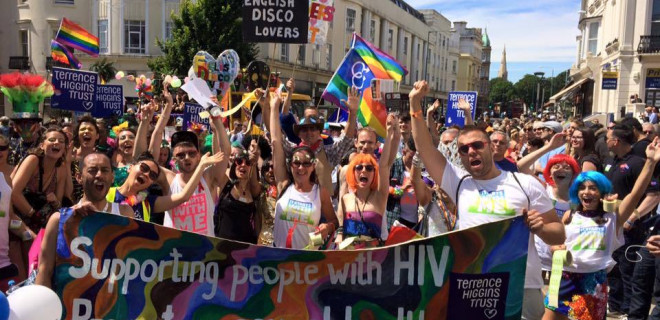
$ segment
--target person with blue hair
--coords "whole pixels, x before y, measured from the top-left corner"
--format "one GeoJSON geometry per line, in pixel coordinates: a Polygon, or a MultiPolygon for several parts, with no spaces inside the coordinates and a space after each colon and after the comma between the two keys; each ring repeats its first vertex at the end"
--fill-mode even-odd
{"type": "Polygon", "coordinates": [[[569,250],[573,258],[572,263],[563,269],[558,297],[558,307],[549,306],[549,293],[546,297],[545,302],[546,309],[543,319],[604,319],[607,311],[607,299],[608,295],[607,274],[616,264],[611,254],[623,244],[623,226],[635,209],[652,178],[654,166],[660,161],[660,139],[656,138],[646,149],[647,158],[631,192],[618,203],[616,194],[611,194],[613,187],[607,176],[595,171],[582,172],[574,180],[569,190],[569,197],[574,208],[565,222],[566,241],[564,245],[552,247],[553,251],[560,250],[569,250]]]}

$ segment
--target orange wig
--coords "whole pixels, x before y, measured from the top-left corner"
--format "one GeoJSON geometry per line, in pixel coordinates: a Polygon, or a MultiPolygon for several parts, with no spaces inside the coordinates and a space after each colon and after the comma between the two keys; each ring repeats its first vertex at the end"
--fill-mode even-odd
{"type": "Polygon", "coordinates": [[[356,191],[358,186],[358,180],[354,171],[356,166],[360,164],[364,164],[368,163],[374,165],[375,169],[374,172],[374,176],[370,188],[375,191],[378,187],[379,168],[378,163],[373,155],[365,154],[356,154],[351,160],[348,166],[346,174],[346,180],[349,187],[351,191],[356,191]]]}

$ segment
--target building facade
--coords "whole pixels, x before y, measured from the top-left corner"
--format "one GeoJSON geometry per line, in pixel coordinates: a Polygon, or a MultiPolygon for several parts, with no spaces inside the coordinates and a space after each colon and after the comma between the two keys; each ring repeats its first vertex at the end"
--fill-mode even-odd
{"type": "MultiPolygon", "coordinates": [[[[155,39],[162,39],[170,36],[173,25],[171,21],[171,13],[178,12],[181,0],[6,0],[17,4],[4,7],[0,12],[0,41],[4,44],[0,54],[0,73],[4,73],[19,70],[40,74],[48,78],[52,62],[50,58],[50,42],[58,31],[61,18],[66,17],[99,37],[100,58],[104,57],[113,62],[116,69],[124,71],[128,75],[151,74],[146,64],[149,59],[162,53],[155,43],[155,39]]],[[[133,84],[126,80],[112,82],[124,85],[124,97],[137,97],[133,84]]],[[[99,60],[78,52],[76,54],[83,66],[80,70],[88,70],[91,64],[99,60]]],[[[3,100],[4,110],[8,115],[12,108],[3,100]]]]}
{"type": "Polygon", "coordinates": [[[570,104],[577,115],[586,116],[593,113],[613,113],[616,119],[626,113],[640,114],[646,104],[660,107],[660,15],[653,12],[660,12],[660,0],[621,1],[603,0],[582,0],[578,26],[580,33],[576,38],[577,46],[576,60],[570,71],[572,80],[571,84],[551,98],[551,102],[570,104]],[[638,96],[642,102],[636,104],[632,98],[638,96]]]}
{"type": "Polygon", "coordinates": [[[456,21],[452,30],[452,35],[459,44],[459,55],[458,64],[457,85],[456,90],[461,91],[477,91],[479,95],[480,100],[482,96],[482,92],[478,92],[479,88],[479,76],[481,73],[482,51],[482,34],[480,28],[467,28],[467,22],[463,21],[456,21]]]}

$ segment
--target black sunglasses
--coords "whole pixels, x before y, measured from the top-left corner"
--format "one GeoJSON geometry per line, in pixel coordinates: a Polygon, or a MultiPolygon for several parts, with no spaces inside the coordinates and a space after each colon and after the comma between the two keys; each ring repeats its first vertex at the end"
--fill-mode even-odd
{"type": "MultiPolygon", "coordinates": [[[[648,131],[643,131],[644,134],[648,135],[653,133],[654,132],[650,130],[648,131]]],[[[0,151],[3,151],[4,149],[3,150],[0,146],[0,151]]]]}
{"type": "Polygon", "coordinates": [[[294,161],[291,163],[293,167],[297,168],[301,166],[305,167],[303,168],[308,168],[312,166],[314,164],[311,162],[304,162],[298,161],[294,161]]]}
{"type": "Polygon", "coordinates": [[[363,165],[359,164],[355,166],[355,170],[357,171],[361,171],[366,170],[368,172],[373,172],[375,168],[373,165],[363,165]]]}
{"type": "Polygon", "coordinates": [[[3,145],[5,146],[0,146],[0,152],[3,151],[5,151],[9,149],[9,145],[3,145]]]}
{"type": "Polygon", "coordinates": [[[480,150],[484,148],[487,142],[480,141],[476,141],[474,142],[460,146],[458,149],[459,153],[463,155],[467,155],[470,147],[474,149],[475,150],[480,150]]]}
{"type": "Polygon", "coordinates": [[[187,154],[187,156],[192,159],[197,156],[198,152],[196,151],[189,151],[187,152],[181,152],[176,154],[175,157],[176,158],[180,160],[184,160],[187,154]]]}
{"type": "Polygon", "coordinates": [[[250,166],[252,164],[250,160],[246,158],[240,157],[234,159],[234,163],[238,166],[240,166],[244,164],[248,166],[250,166]]]}
{"type": "Polygon", "coordinates": [[[150,169],[150,168],[146,163],[142,162],[141,164],[140,162],[139,168],[141,172],[148,175],[149,179],[152,179],[150,180],[154,181],[158,179],[158,174],[150,169]]]}

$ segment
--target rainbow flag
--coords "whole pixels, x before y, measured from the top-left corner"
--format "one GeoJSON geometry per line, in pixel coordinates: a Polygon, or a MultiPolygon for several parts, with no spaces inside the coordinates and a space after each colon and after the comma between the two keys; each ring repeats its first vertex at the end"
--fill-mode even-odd
{"type": "Polygon", "coordinates": [[[77,59],[66,47],[55,40],[51,40],[51,56],[54,60],[59,62],[70,66],[76,69],[81,69],[82,65],[77,59]]]}
{"type": "Polygon", "coordinates": [[[59,30],[55,38],[60,44],[80,50],[94,57],[97,57],[99,53],[99,39],[77,24],[63,17],[62,19],[59,30]]]}
{"type": "Polygon", "coordinates": [[[409,71],[404,67],[391,56],[381,50],[354,33],[352,47],[364,61],[377,79],[392,79],[400,83],[402,79],[409,71]]]}
{"type": "Polygon", "coordinates": [[[372,127],[381,137],[385,137],[387,109],[382,101],[373,100],[371,94],[371,80],[376,79],[392,79],[396,81],[401,81],[403,76],[409,72],[393,58],[358,36],[354,33],[352,48],[347,53],[327,85],[322,95],[323,99],[341,108],[338,114],[333,114],[329,119],[336,121],[346,121],[347,117],[347,107],[343,102],[347,97],[348,87],[355,86],[362,95],[357,117],[362,125],[372,127]]]}

